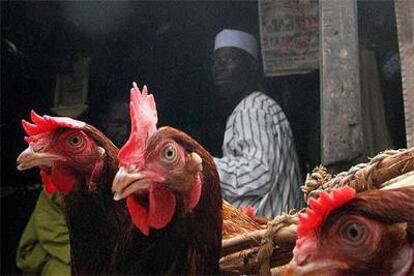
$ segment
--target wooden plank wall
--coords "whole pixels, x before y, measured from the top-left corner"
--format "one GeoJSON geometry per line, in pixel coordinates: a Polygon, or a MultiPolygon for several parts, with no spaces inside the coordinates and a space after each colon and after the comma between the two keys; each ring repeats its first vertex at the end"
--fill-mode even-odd
{"type": "Polygon", "coordinates": [[[363,151],[363,140],[361,106],[359,63],[358,30],[357,9],[356,0],[320,0],[321,36],[320,34],[321,46],[321,132],[322,163],[327,166],[342,162],[349,162],[361,156],[363,151]]]}
{"type": "Polygon", "coordinates": [[[397,23],[399,46],[401,66],[401,73],[403,89],[404,109],[406,132],[407,147],[414,147],[414,1],[410,0],[395,0],[395,8],[397,23]]]}

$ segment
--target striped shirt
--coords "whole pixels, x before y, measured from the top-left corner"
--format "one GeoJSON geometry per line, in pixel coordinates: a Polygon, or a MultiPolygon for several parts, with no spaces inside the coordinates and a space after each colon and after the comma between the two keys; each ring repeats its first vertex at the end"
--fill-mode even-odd
{"type": "Polygon", "coordinates": [[[303,196],[300,190],[301,178],[292,132],[286,117],[280,106],[272,99],[261,92],[253,92],[239,103],[227,120],[222,148],[223,152],[223,158],[214,158],[219,174],[224,198],[236,207],[252,205],[256,209],[256,214],[270,218],[280,215],[283,211],[287,211],[293,208],[300,208],[304,206],[303,196]]]}

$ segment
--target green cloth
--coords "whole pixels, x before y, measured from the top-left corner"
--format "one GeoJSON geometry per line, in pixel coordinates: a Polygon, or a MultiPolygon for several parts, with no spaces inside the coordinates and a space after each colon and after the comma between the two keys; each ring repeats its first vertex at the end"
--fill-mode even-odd
{"type": "Polygon", "coordinates": [[[39,196],[37,203],[18,245],[16,258],[17,266],[25,274],[56,275],[71,275],[70,264],[70,249],[68,229],[63,212],[60,206],[61,197],[56,193],[50,197],[43,190],[39,196]]]}

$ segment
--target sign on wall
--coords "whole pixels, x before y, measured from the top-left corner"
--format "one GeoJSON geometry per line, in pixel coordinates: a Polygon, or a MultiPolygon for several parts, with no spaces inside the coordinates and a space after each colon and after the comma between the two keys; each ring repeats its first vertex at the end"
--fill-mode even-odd
{"type": "Polygon", "coordinates": [[[318,1],[314,0],[258,0],[259,10],[260,29],[261,39],[261,45],[263,60],[264,72],[266,76],[272,76],[296,73],[304,73],[319,67],[319,20],[318,1]]]}
{"type": "Polygon", "coordinates": [[[89,67],[90,57],[82,57],[73,63],[73,72],[64,74],[56,74],[56,84],[54,100],[54,106],[52,110],[61,116],[75,117],[84,112],[87,108],[88,83],[89,77],[89,67]]]}

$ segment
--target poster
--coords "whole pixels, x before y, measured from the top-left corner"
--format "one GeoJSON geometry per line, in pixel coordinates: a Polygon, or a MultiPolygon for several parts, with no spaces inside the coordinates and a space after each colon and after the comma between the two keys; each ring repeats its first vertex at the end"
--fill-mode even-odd
{"type": "Polygon", "coordinates": [[[264,72],[266,76],[273,76],[308,72],[319,67],[319,18],[318,1],[314,0],[258,0],[262,54],[263,60],[264,72]]]}
{"type": "Polygon", "coordinates": [[[64,74],[56,74],[56,84],[53,111],[59,115],[62,116],[76,117],[82,113],[87,109],[87,98],[88,90],[89,70],[88,70],[90,59],[89,57],[83,57],[73,63],[73,72],[64,74]]]}

